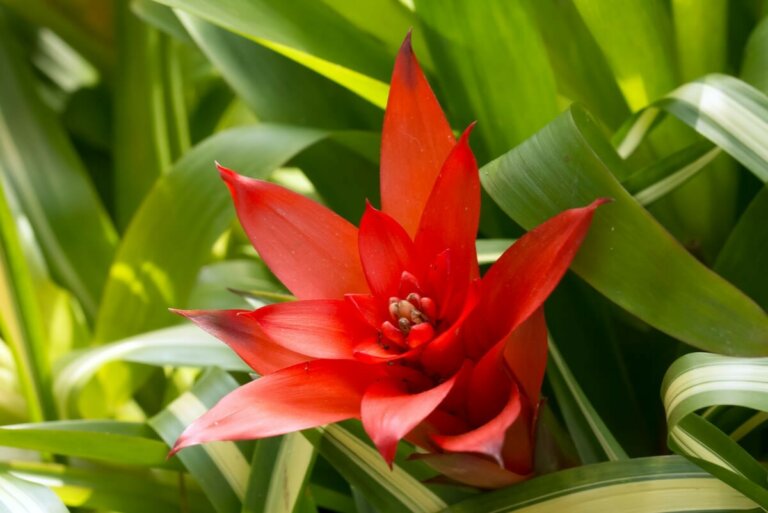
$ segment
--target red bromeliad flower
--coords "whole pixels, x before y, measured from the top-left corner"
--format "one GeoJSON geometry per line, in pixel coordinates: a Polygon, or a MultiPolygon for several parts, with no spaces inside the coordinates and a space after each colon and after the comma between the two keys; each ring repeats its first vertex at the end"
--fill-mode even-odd
{"type": "Polygon", "coordinates": [[[541,305],[567,269],[588,228],[599,200],[587,207],[565,211],[520,238],[480,279],[475,246],[480,207],[480,188],[477,165],[468,143],[469,127],[457,142],[415,58],[407,37],[396,62],[384,122],[381,155],[381,212],[368,204],[358,229],[325,207],[269,182],[246,178],[222,167],[218,167],[232,194],[239,219],[261,257],[299,301],[266,306],[257,310],[187,311],[181,313],[229,345],[250,367],[264,376],[235,390],[185,430],[172,451],[206,441],[262,438],[358,417],[384,458],[391,464],[398,441],[404,438],[427,451],[421,457],[450,477],[475,486],[498,487],[524,479],[532,473],[534,430],[548,343],[541,305]]]}

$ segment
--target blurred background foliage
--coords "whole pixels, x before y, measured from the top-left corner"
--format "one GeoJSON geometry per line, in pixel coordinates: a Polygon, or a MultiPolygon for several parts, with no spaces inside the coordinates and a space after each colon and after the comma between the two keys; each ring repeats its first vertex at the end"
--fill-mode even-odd
{"type": "Polygon", "coordinates": [[[567,508],[569,499],[597,511],[584,489],[609,512],[637,503],[611,480],[620,477],[627,486],[643,482],[644,511],[666,511],[674,501],[691,510],[768,508],[766,477],[768,380],[765,359],[737,359],[768,356],[768,190],[768,41],[767,2],[755,0],[591,0],[441,1],[257,0],[0,0],[0,424],[0,511],[302,511],[511,511],[523,505],[567,508]],[[402,452],[394,473],[385,469],[354,422],[265,441],[185,450],[179,459],[165,460],[166,449],[183,427],[249,374],[247,368],[223,346],[171,315],[167,308],[246,308],[285,298],[283,290],[249,246],[212,164],[215,160],[246,175],[271,179],[323,202],[357,224],[366,199],[378,203],[378,139],[394,55],[410,27],[417,54],[456,131],[477,119],[473,142],[486,192],[478,244],[483,263],[492,262],[519,234],[559,211],[607,195],[617,200],[599,215],[581,254],[546,306],[553,341],[539,441],[541,473],[572,467],[493,494],[422,481],[435,474],[402,452]]]}

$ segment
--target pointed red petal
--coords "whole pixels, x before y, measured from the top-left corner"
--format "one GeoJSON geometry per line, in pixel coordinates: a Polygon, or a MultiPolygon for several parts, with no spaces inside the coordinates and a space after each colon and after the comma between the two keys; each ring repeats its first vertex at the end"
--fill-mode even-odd
{"type": "Polygon", "coordinates": [[[235,351],[239,357],[259,374],[268,374],[280,369],[311,359],[311,357],[288,349],[274,342],[262,331],[260,327],[249,315],[251,311],[241,310],[173,310],[174,312],[186,317],[206,331],[224,342],[235,351]]]}
{"type": "Polygon", "coordinates": [[[413,271],[415,266],[415,253],[413,243],[403,228],[391,217],[368,204],[360,224],[359,235],[359,246],[360,256],[367,281],[374,296],[389,297],[397,294],[403,271],[413,271]]]}
{"type": "Polygon", "coordinates": [[[464,453],[452,453],[448,454],[416,454],[411,458],[424,461],[433,468],[451,479],[461,483],[480,488],[491,489],[505,487],[519,482],[528,479],[531,475],[522,475],[500,468],[498,464],[478,456],[464,453]]]}
{"type": "Polygon", "coordinates": [[[373,334],[373,329],[360,320],[352,306],[344,300],[309,300],[275,304],[263,307],[249,314],[269,337],[287,349],[316,358],[329,359],[352,359],[352,348],[362,339],[373,334]]]}
{"type": "Polygon", "coordinates": [[[366,293],[368,289],[359,259],[357,243],[357,228],[327,208],[305,197],[274,184],[241,176],[219,165],[221,175],[231,191],[239,219],[256,250],[269,267],[293,294],[302,299],[329,298],[340,298],[346,293],[366,293]]]}
{"type": "Polygon", "coordinates": [[[453,146],[455,141],[449,125],[413,53],[409,34],[402,46],[394,67],[383,127],[381,151],[381,191],[383,211],[389,214],[401,224],[412,237],[416,232],[421,215],[442,164],[453,146]]]}
{"type": "Polygon", "coordinates": [[[453,452],[467,452],[481,454],[492,458],[497,461],[500,466],[504,466],[502,451],[504,444],[506,431],[517,419],[521,411],[520,395],[516,386],[512,384],[506,405],[497,416],[481,426],[471,431],[462,434],[449,436],[433,435],[433,441],[443,450],[453,452]]]}
{"type": "Polygon", "coordinates": [[[352,418],[359,417],[361,400],[365,389],[380,375],[376,367],[351,361],[313,360],[264,376],[233,391],[186,429],[175,443],[173,453],[187,446],[215,440],[239,440],[269,437],[352,418]]]}
{"type": "Polygon", "coordinates": [[[503,357],[530,404],[534,406],[539,403],[540,392],[546,368],[547,356],[547,329],[543,309],[541,307],[511,333],[504,343],[503,357]]]}
{"type": "Polygon", "coordinates": [[[608,200],[600,199],[586,207],[567,210],[550,219],[527,233],[508,249],[483,277],[479,304],[467,323],[467,329],[477,342],[467,347],[475,358],[481,355],[491,346],[506,336],[540,307],[565,273],[588,231],[595,209],[608,200]]]}
{"type": "Polygon", "coordinates": [[[477,164],[468,143],[469,135],[474,125],[467,128],[445,161],[426,204],[415,239],[415,243],[419,257],[424,262],[432,262],[446,250],[450,250],[451,264],[454,277],[462,280],[461,288],[457,287],[456,294],[463,294],[469,281],[478,276],[478,270],[475,243],[479,223],[480,209],[480,185],[477,164]]]}
{"type": "Polygon", "coordinates": [[[431,413],[448,394],[456,381],[457,374],[435,387],[420,393],[412,394],[408,392],[408,384],[399,378],[391,378],[374,383],[364,394],[361,407],[363,426],[377,447],[384,458],[390,465],[394,459],[397,443],[401,439],[431,413]]]}
{"type": "Polygon", "coordinates": [[[385,317],[385,305],[382,300],[374,296],[367,294],[346,294],[345,298],[355,309],[358,315],[370,326],[375,329],[379,329],[380,325],[389,317],[385,317]]]}

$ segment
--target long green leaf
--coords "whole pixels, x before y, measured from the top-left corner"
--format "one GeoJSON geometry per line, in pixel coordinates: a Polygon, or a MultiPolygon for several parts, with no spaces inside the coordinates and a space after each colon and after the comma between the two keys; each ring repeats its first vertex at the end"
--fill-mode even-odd
{"type": "Polygon", "coordinates": [[[583,464],[595,463],[603,461],[616,461],[628,459],[628,456],[593,407],[588,398],[582,390],[553,341],[549,340],[549,362],[547,374],[555,392],[559,406],[563,412],[567,426],[572,436],[583,464]]]}
{"type": "Polygon", "coordinates": [[[25,424],[0,427],[0,445],[51,453],[99,460],[117,464],[151,466],[164,465],[167,448],[165,444],[153,436],[152,432],[145,424],[113,421],[59,421],[30,424],[25,424]]]}
{"type": "Polygon", "coordinates": [[[46,340],[40,307],[34,289],[32,278],[5,195],[2,181],[0,181],[0,308],[0,333],[8,343],[13,356],[20,386],[25,399],[30,420],[37,421],[55,418],[50,388],[50,364],[46,350],[46,340]]]}
{"type": "Polygon", "coordinates": [[[29,220],[55,279],[74,293],[89,316],[95,316],[96,308],[114,251],[116,234],[88,178],[81,162],[59,122],[37,96],[35,82],[28,65],[21,60],[20,53],[4,18],[0,17],[0,98],[0,167],[7,185],[13,192],[22,210],[29,220]]]}
{"type": "MultiPolygon", "coordinates": [[[[197,480],[211,502],[219,513],[231,513],[240,512],[242,503],[245,498],[251,469],[248,460],[239,447],[234,442],[214,442],[184,449],[176,456],[197,480]]],[[[225,372],[215,368],[210,370],[197,382],[193,388],[179,397],[164,410],[150,420],[149,423],[170,448],[185,428],[214,405],[225,395],[237,387],[237,383],[225,372]]]]}
{"type": "Polygon", "coordinates": [[[768,509],[768,470],[730,438],[712,424],[697,414],[698,410],[718,405],[740,406],[768,413],[768,358],[749,359],[728,357],[701,353],[694,353],[681,357],[670,367],[662,386],[662,396],[667,416],[670,448],[685,456],[759,504],[763,509],[768,509]]]}
{"type": "Polygon", "coordinates": [[[505,489],[480,495],[447,508],[443,513],[468,513],[481,511],[489,513],[523,512],[528,513],[547,513],[555,511],[566,511],[570,513],[585,513],[631,511],[637,513],[744,511],[756,509],[756,504],[712,476],[698,469],[681,458],[672,456],[655,457],[594,464],[545,475],[505,489]]]}
{"type": "Polygon", "coordinates": [[[390,469],[381,456],[375,449],[346,429],[338,425],[330,425],[323,428],[305,431],[305,435],[316,447],[320,454],[330,462],[342,476],[372,504],[375,508],[383,513],[393,512],[412,512],[427,513],[441,511],[446,505],[442,499],[397,465],[390,469]]]}
{"type": "Polygon", "coordinates": [[[381,111],[337,84],[278,53],[243,37],[218,27],[200,18],[177,9],[176,13],[191,37],[221,73],[224,78],[262,121],[332,129],[378,129],[381,123],[381,111]]]}
{"type": "Polygon", "coordinates": [[[210,335],[192,325],[183,325],[140,335],[73,354],[65,365],[57,372],[55,380],[55,395],[61,411],[69,415],[76,415],[81,391],[101,368],[112,362],[130,362],[158,366],[183,366],[202,367],[214,365],[229,370],[246,372],[250,370],[228,347],[210,335]]]}
{"type": "Polygon", "coordinates": [[[231,0],[213,3],[202,0],[157,0],[164,4],[186,11],[255,41],[333,80],[383,109],[386,102],[387,88],[386,82],[390,74],[392,58],[384,44],[373,37],[361,37],[360,31],[346,21],[338,12],[322,2],[310,0],[297,0],[290,2],[231,0]],[[335,37],[327,37],[330,32],[335,37]]]}
{"type": "Polygon", "coordinates": [[[597,212],[588,236],[573,263],[573,269],[601,293],[646,322],[696,347],[728,354],[768,355],[768,317],[762,309],[741,292],[701,264],[681,247],[629,195],[614,178],[614,174],[627,176],[623,163],[586,113],[578,108],[571,108],[539,133],[512,151],[482,168],[481,177],[485,188],[502,208],[518,223],[528,229],[567,208],[585,205],[599,197],[612,197],[616,202],[603,207],[597,212]]]}
{"type": "Polygon", "coordinates": [[[5,513],[65,513],[69,511],[53,492],[44,486],[27,481],[2,471],[0,475],[0,512],[5,513]]]}
{"type": "MultiPolygon", "coordinates": [[[[120,469],[113,467],[72,467],[59,464],[22,462],[0,462],[0,472],[6,472],[30,482],[50,488],[67,506],[128,513],[166,513],[172,511],[183,511],[193,513],[211,513],[213,509],[199,487],[182,474],[156,469],[139,471],[135,469],[120,469]]],[[[10,513],[17,513],[16,509],[10,513]]]]}
{"type": "Polygon", "coordinates": [[[215,160],[246,175],[263,178],[301,151],[324,137],[325,133],[313,130],[262,124],[257,126],[234,129],[220,133],[202,142],[177,162],[171,171],[157,183],[138,211],[124,237],[112,267],[97,320],[95,338],[100,342],[114,340],[169,325],[175,318],[167,311],[167,307],[184,307],[198,271],[209,257],[213,244],[234,217],[226,187],[219,181],[214,165],[215,160]]]}

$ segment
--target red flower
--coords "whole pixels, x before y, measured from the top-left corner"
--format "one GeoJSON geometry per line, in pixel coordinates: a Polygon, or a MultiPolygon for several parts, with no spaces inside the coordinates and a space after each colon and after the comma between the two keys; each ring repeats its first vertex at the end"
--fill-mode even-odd
{"type": "Polygon", "coordinates": [[[548,344],[541,305],[563,275],[585,235],[598,201],[587,207],[565,211],[520,238],[480,280],[475,248],[480,206],[480,186],[476,162],[467,142],[471,125],[457,142],[414,56],[407,38],[396,61],[384,123],[381,156],[382,212],[368,205],[358,229],[325,207],[274,184],[244,177],[222,167],[218,167],[232,194],[241,223],[262,259],[300,301],[266,306],[254,311],[187,311],[181,313],[231,346],[262,377],[235,390],[185,430],[172,451],[202,442],[266,437],[358,417],[384,458],[391,464],[398,441],[405,438],[429,452],[421,456],[452,478],[482,487],[504,486],[532,474],[534,427],[548,344]]]}

